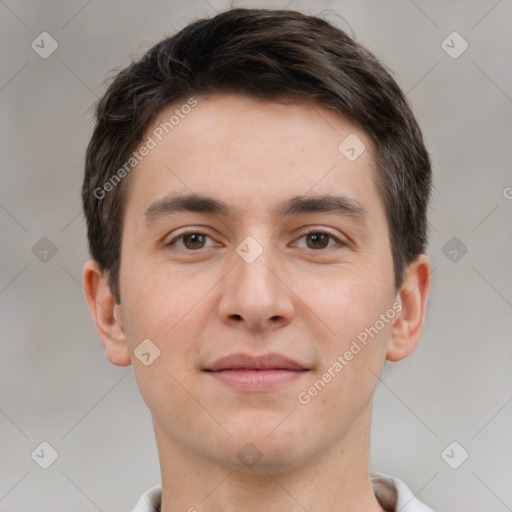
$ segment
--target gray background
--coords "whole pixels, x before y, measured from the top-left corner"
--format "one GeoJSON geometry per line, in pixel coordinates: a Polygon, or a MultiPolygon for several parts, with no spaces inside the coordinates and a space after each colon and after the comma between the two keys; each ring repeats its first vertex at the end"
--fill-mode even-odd
{"type": "MultiPolygon", "coordinates": [[[[87,309],[81,284],[81,268],[87,257],[85,225],[79,200],[84,151],[92,130],[90,106],[105,89],[105,80],[113,68],[122,68],[156,42],[199,17],[213,15],[231,4],[222,0],[166,1],[0,1],[1,75],[0,79],[2,183],[0,193],[2,260],[0,290],[2,327],[0,389],[0,511],[130,511],[143,491],[161,481],[150,416],[136,388],[131,367],[119,368],[107,363],[87,309]],[[30,456],[43,440],[51,444],[60,456],[47,470],[41,468],[30,456]],[[48,31],[60,46],[51,56],[43,60],[30,46],[42,31],[48,31]],[[52,241],[58,252],[45,256],[32,247],[44,236],[52,241]]],[[[435,269],[425,332],[418,349],[408,360],[387,366],[376,394],[371,450],[372,469],[402,478],[419,497],[437,511],[512,511],[512,343],[512,263],[511,222],[512,205],[511,138],[512,91],[511,34],[512,4],[511,0],[453,1],[288,1],[232,3],[236,6],[290,7],[312,14],[332,8],[323,16],[353,34],[395,71],[420,121],[434,164],[436,188],[431,214],[432,238],[429,254],[435,269]],[[458,469],[451,469],[440,454],[454,440],[470,455],[458,469]],[[457,59],[448,55],[440,44],[456,30],[470,46],[457,59]]],[[[461,447],[449,453],[452,465],[461,460],[461,447]]],[[[454,51],[461,49],[462,40],[448,40],[454,51]]]]}

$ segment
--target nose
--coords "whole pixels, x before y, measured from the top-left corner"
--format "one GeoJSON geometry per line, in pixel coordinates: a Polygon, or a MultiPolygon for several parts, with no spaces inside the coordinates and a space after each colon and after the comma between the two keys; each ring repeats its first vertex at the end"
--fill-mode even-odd
{"type": "Polygon", "coordinates": [[[244,259],[242,251],[233,255],[234,267],[220,283],[222,287],[218,307],[218,314],[223,322],[232,326],[237,324],[242,325],[251,330],[265,330],[283,327],[291,322],[295,314],[296,307],[293,294],[287,283],[287,273],[284,266],[269,244],[260,244],[262,252],[253,262],[250,257],[244,259]]]}

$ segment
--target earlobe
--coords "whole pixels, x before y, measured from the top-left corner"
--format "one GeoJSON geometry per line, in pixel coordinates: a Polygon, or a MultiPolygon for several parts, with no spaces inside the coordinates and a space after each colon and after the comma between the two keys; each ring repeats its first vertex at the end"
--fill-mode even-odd
{"type": "Polygon", "coordinates": [[[86,299],[94,321],[97,333],[103,345],[107,359],[113,364],[120,366],[126,366],[131,364],[130,353],[126,337],[124,321],[120,310],[121,306],[117,304],[108,284],[107,278],[105,274],[99,267],[98,263],[92,259],[85,263],[82,276],[86,299]]]}
{"type": "Polygon", "coordinates": [[[397,300],[401,301],[401,311],[393,323],[390,340],[385,358],[390,361],[398,361],[409,355],[417,345],[422,333],[426,311],[426,307],[431,281],[431,272],[430,259],[423,253],[408,265],[403,283],[398,293],[397,300]]]}

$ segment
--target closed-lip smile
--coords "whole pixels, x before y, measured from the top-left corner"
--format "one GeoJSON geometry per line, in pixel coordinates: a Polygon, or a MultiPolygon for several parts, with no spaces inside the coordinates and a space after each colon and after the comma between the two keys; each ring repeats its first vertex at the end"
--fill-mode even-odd
{"type": "Polygon", "coordinates": [[[236,353],[221,358],[209,365],[203,370],[222,382],[231,386],[248,391],[258,391],[271,390],[296,380],[310,370],[298,362],[276,353],[270,353],[259,356],[253,356],[242,353],[236,353]]]}
{"type": "Polygon", "coordinates": [[[253,356],[242,353],[238,353],[223,357],[217,360],[212,364],[205,368],[206,371],[218,371],[244,369],[253,370],[262,370],[277,369],[301,371],[306,369],[298,362],[276,353],[270,353],[259,356],[253,356]]]}

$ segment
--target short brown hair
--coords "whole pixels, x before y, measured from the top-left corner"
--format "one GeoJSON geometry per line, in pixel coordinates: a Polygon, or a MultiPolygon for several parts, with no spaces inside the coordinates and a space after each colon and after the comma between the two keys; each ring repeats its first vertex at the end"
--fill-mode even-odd
{"type": "Polygon", "coordinates": [[[161,41],[117,75],[96,107],[96,124],[86,154],[82,199],[87,224],[90,253],[102,270],[108,271],[110,289],[120,303],[119,277],[122,230],[128,177],[102,196],[96,192],[115,175],[142,141],[151,124],[165,107],[193,96],[235,92],[270,101],[282,98],[314,103],[332,110],[354,123],[368,134],[375,146],[375,182],[385,205],[394,267],[396,288],[400,288],[406,266],[419,254],[425,252],[428,238],[427,210],[431,192],[431,167],[420,129],[404,95],[390,73],[375,56],[341,30],[320,18],[289,10],[253,9],[236,8],[190,24],[173,36],[161,41]]]}

